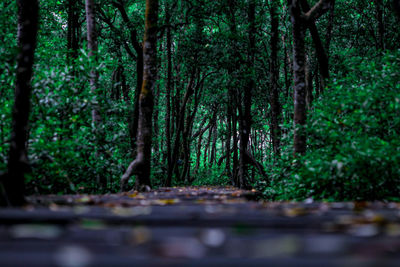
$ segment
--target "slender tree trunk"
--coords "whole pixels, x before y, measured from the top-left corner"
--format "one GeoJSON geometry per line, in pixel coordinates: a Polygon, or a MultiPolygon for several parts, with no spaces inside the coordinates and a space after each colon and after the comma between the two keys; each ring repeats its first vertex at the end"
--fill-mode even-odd
{"type": "Polygon", "coordinates": [[[231,171],[231,145],[232,127],[231,121],[232,119],[232,114],[231,107],[230,103],[227,103],[227,126],[226,145],[226,171],[228,176],[230,177],[232,172],[231,171]]]}
{"type": "Polygon", "coordinates": [[[180,177],[180,181],[187,181],[188,174],[190,161],[190,142],[189,144],[190,126],[191,122],[190,121],[190,115],[188,112],[186,120],[186,128],[183,132],[182,136],[183,156],[183,169],[180,177]]]}
{"type": "Polygon", "coordinates": [[[118,1],[112,1],[113,5],[117,7],[125,24],[128,26],[130,35],[130,41],[135,51],[137,56],[136,61],[136,84],[134,102],[134,107],[132,112],[130,112],[128,120],[128,125],[130,136],[131,144],[131,148],[135,157],[137,150],[136,146],[138,131],[138,127],[140,98],[141,90],[143,82],[143,71],[144,66],[143,49],[142,44],[138,40],[137,36],[137,32],[133,24],[129,18],[125,9],[124,1],[120,0],[118,1]]]}
{"type": "Polygon", "coordinates": [[[132,173],[136,173],[136,188],[139,190],[145,190],[151,187],[150,174],[151,158],[152,136],[152,116],[154,105],[153,95],[157,76],[157,30],[158,8],[158,0],[146,0],[146,9],[144,43],[143,49],[144,61],[144,71],[143,82],[140,93],[138,130],[137,147],[137,152],[136,159],[131,163],[121,179],[121,190],[126,189],[126,184],[132,173]]]}
{"type": "Polygon", "coordinates": [[[310,59],[308,55],[306,55],[305,71],[306,89],[306,103],[307,109],[311,109],[312,101],[313,103],[313,81],[310,59]]]}
{"type": "Polygon", "coordinates": [[[270,75],[271,91],[270,95],[271,113],[271,137],[273,146],[273,150],[275,155],[279,155],[280,151],[281,127],[280,129],[281,117],[281,106],[279,100],[279,93],[278,86],[279,74],[278,53],[279,31],[279,18],[277,12],[275,3],[271,3],[270,11],[271,19],[271,48],[270,75]]]}
{"type": "MultiPolygon", "coordinates": [[[[89,52],[88,54],[90,59],[94,60],[97,58],[98,46],[97,41],[97,37],[95,19],[95,7],[94,0],[86,0],[85,5],[86,11],[87,33],[88,48],[89,52]]],[[[92,93],[97,97],[97,88],[98,72],[93,67],[90,73],[90,88],[92,93]]],[[[99,112],[99,108],[97,104],[94,104],[92,111],[92,121],[97,129],[102,120],[99,112]]]]}
{"type": "Polygon", "coordinates": [[[172,182],[171,150],[171,135],[170,131],[171,125],[171,101],[172,65],[172,47],[171,30],[169,26],[170,22],[170,8],[168,4],[168,0],[165,1],[166,9],[166,24],[168,25],[167,30],[166,36],[167,40],[166,39],[167,45],[167,74],[166,97],[166,119],[165,117],[166,125],[166,135],[167,157],[167,177],[166,186],[171,186],[172,182]]]}
{"type": "Polygon", "coordinates": [[[291,13],[291,19],[293,30],[293,58],[294,80],[294,154],[303,154],[306,150],[306,135],[305,131],[306,117],[306,88],[305,67],[306,63],[305,52],[305,37],[306,27],[309,27],[315,45],[318,59],[320,66],[321,74],[324,75],[324,66],[320,64],[328,64],[327,59],[325,60],[322,53],[324,50],[315,27],[315,20],[322,15],[326,11],[326,7],[330,7],[334,0],[320,0],[310,9],[306,0],[288,0],[291,13]],[[306,13],[303,13],[301,10],[301,6],[306,13]]]}
{"type": "Polygon", "coordinates": [[[399,17],[400,19],[400,0],[393,0],[393,7],[395,11],[399,17]]]}
{"type": "Polygon", "coordinates": [[[299,1],[292,0],[290,7],[291,11],[291,18],[293,30],[293,46],[294,92],[294,154],[303,154],[306,150],[306,135],[304,129],[306,121],[306,91],[305,68],[305,42],[304,42],[306,27],[305,29],[306,24],[301,15],[301,11],[299,1]]]}
{"type": "Polygon", "coordinates": [[[289,55],[288,50],[287,52],[286,40],[285,36],[282,36],[282,41],[284,52],[284,68],[285,86],[285,99],[288,99],[289,97],[290,86],[289,73],[290,64],[289,55]]]}
{"type": "Polygon", "coordinates": [[[179,160],[181,144],[180,140],[181,134],[184,130],[185,113],[187,104],[189,100],[189,99],[194,92],[193,88],[193,84],[195,76],[195,71],[193,71],[190,79],[188,83],[185,95],[183,100],[182,105],[178,110],[179,110],[179,112],[177,120],[177,126],[172,154],[171,167],[172,171],[176,170],[175,171],[177,175],[177,178],[179,178],[179,170],[177,165],[177,161],[179,160]]]}
{"type": "Polygon", "coordinates": [[[214,124],[214,119],[212,123],[212,125],[209,129],[209,131],[206,146],[204,150],[203,162],[203,166],[206,167],[207,167],[208,157],[210,154],[210,147],[212,135],[214,124]]]}
{"type": "Polygon", "coordinates": [[[67,29],[67,47],[68,51],[67,56],[69,62],[71,63],[72,60],[76,59],[78,55],[79,43],[79,15],[77,3],[77,0],[68,0],[68,8],[67,29]]]}
{"type": "MultiPolygon", "coordinates": [[[[252,95],[252,91],[255,86],[254,78],[253,75],[255,75],[251,72],[248,79],[247,84],[244,89],[243,110],[240,108],[242,112],[239,113],[240,119],[240,151],[239,161],[238,186],[241,188],[246,188],[249,186],[246,178],[247,172],[247,166],[248,164],[246,156],[250,134],[252,118],[251,113],[252,95]]],[[[254,66],[255,48],[255,2],[254,0],[250,0],[248,8],[248,19],[249,23],[248,36],[248,69],[252,71],[254,66]]]]}
{"type": "Polygon", "coordinates": [[[203,133],[200,133],[199,138],[198,136],[197,146],[196,159],[195,174],[197,174],[199,170],[200,166],[201,150],[202,145],[202,141],[203,133]]]}
{"type": "Polygon", "coordinates": [[[133,114],[129,117],[132,118],[130,130],[130,134],[133,139],[131,143],[132,150],[134,151],[134,155],[136,151],[137,153],[137,148],[138,128],[140,112],[139,110],[140,108],[140,101],[141,89],[143,82],[143,75],[144,62],[142,49],[140,50],[139,50],[137,54],[136,71],[136,87],[133,114]]]}
{"type": "Polygon", "coordinates": [[[233,142],[233,146],[232,171],[232,183],[233,185],[237,185],[238,167],[238,145],[237,126],[237,115],[235,109],[232,109],[232,130],[233,142]]]}
{"type": "Polygon", "coordinates": [[[159,152],[160,148],[159,147],[159,143],[161,139],[159,128],[159,114],[158,101],[160,94],[159,90],[161,89],[157,88],[157,92],[155,94],[155,109],[153,112],[153,119],[154,137],[154,146],[153,144],[154,154],[153,161],[154,163],[158,163],[159,159],[159,152]]]}
{"type": "MultiPolygon", "coordinates": [[[[321,78],[321,87],[320,89],[322,93],[330,76],[329,73],[329,61],[328,56],[325,51],[325,49],[320,38],[320,36],[314,20],[308,20],[307,25],[309,29],[315,46],[315,50],[317,55],[318,64],[320,72],[321,78]]],[[[307,0],[301,0],[301,4],[304,11],[305,12],[307,12],[311,10],[310,6],[308,4],[307,0]]],[[[335,0],[328,0],[325,2],[331,2],[330,6],[331,8],[334,4],[335,0]]]]}
{"type": "Polygon", "coordinates": [[[212,167],[216,161],[216,152],[217,138],[218,134],[217,129],[217,121],[215,121],[215,125],[214,125],[212,137],[213,137],[211,149],[210,160],[210,166],[212,167]]]}
{"type": "Polygon", "coordinates": [[[385,50],[385,37],[384,39],[385,32],[384,21],[383,0],[375,0],[376,17],[378,26],[378,32],[379,44],[379,48],[381,51],[385,50]]]}
{"type": "Polygon", "coordinates": [[[32,91],[31,82],[33,69],[34,55],[37,41],[38,21],[38,0],[17,0],[18,12],[18,45],[19,51],[17,59],[17,68],[15,94],[12,118],[12,126],[10,147],[7,168],[7,172],[0,180],[0,206],[19,206],[25,203],[24,193],[25,189],[24,182],[26,174],[30,172],[29,161],[27,155],[28,123],[31,103],[30,100],[32,91]]]}

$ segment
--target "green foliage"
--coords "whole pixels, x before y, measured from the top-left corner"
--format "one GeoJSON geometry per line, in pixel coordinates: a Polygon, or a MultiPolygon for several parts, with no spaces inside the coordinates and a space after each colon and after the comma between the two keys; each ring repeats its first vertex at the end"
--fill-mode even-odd
{"type": "Polygon", "coordinates": [[[400,194],[400,171],[398,167],[400,163],[400,52],[388,54],[371,62],[361,58],[352,58],[342,65],[348,66],[343,77],[337,77],[327,89],[326,93],[315,104],[309,118],[307,127],[308,141],[308,151],[304,156],[294,159],[287,151],[271,174],[271,185],[264,182],[258,183],[263,189],[265,197],[283,199],[304,199],[310,197],[315,199],[336,200],[353,200],[394,199],[400,194]]]}
{"type": "MultiPolygon", "coordinates": [[[[383,0],[384,34],[384,48],[380,47],[378,20],[374,1],[336,1],[329,53],[331,70],[335,77],[322,96],[316,99],[309,113],[307,129],[308,139],[308,153],[295,159],[292,154],[293,136],[293,112],[291,60],[292,40],[290,17],[285,1],[280,1],[278,12],[280,17],[278,62],[280,71],[278,84],[282,111],[282,152],[279,158],[274,157],[270,141],[270,41],[271,36],[269,6],[273,1],[256,1],[255,61],[249,66],[249,32],[248,1],[168,1],[160,2],[159,61],[159,78],[155,92],[154,134],[153,138],[152,185],[156,187],[165,185],[167,169],[166,137],[167,29],[171,31],[172,45],[171,126],[171,142],[174,147],[182,103],[192,76],[196,84],[206,77],[187,102],[183,124],[189,140],[189,172],[182,178],[185,154],[183,134],[177,139],[179,163],[174,171],[173,185],[226,185],[231,183],[234,157],[232,134],[239,135],[238,106],[244,99],[244,89],[251,77],[257,82],[252,91],[252,104],[251,155],[264,167],[269,179],[265,180],[250,163],[247,178],[270,199],[300,199],[309,198],[333,200],[356,199],[389,199],[398,195],[399,163],[399,52],[389,52],[382,57],[382,50],[394,51],[399,43],[398,18],[392,14],[390,0],[383,0]],[[210,129],[195,137],[193,135],[206,127],[216,117],[216,139],[210,129]],[[228,136],[231,148],[230,165],[226,165],[228,136]],[[229,118],[228,106],[234,110],[236,125],[229,118]],[[170,22],[166,23],[167,6],[171,16],[170,22]],[[228,123],[232,132],[228,134],[228,123]]],[[[29,141],[29,158],[32,165],[32,175],[27,178],[27,193],[92,193],[115,192],[119,189],[119,179],[133,158],[127,121],[132,119],[136,80],[136,51],[131,41],[136,32],[137,42],[141,44],[144,28],[145,1],[123,1],[130,23],[124,22],[113,1],[99,0],[97,18],[99,45],[98,61],[87,59],[84,1],[77,1],[76,11],[79,25],[75,32],[79,49],[76,59],[67,58],[76,54],[67,51],[67,40],[69,0],[40,0],[40,28],[36,53],[29,141]],[[128,99],[112,97],[117,67],[122,67],[129,93],[128,99]],[[94,66],[99,73],[98,92],[90,93],[89,72],[94,66]],[[91,110],[94,105],[99,107],[103,122],[97,129],[91,122],[91,110]],[[108,185],[104,188],[100,186],[100,181],[106,179],[108,185]]],[[[5,170],[8,153],[15,82],[17,7],[15,1],[0,1],[0,145],[0,172],[5,170]]],[[[318,66],[311,36],[307,34],[306,43],[311,76],[318,76],[318,66]]],[[[317,24],[322,41],[325,46],[330,16],[322,16],[317,24]]],[[[316,78],[313,84],[316,89],[319,83],[316,78]]],[[[134,178],[128,184],[133,188],[134,178]]]]}

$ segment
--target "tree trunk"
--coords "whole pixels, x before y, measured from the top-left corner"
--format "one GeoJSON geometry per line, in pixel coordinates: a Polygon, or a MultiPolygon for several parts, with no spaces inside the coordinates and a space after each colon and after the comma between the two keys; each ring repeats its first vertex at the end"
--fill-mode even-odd
{"type": "Polygon", "coordinates": [[[291,19],[293,30],[293,58],[294,80],[294,154],[303,154],[306,150],[306,136],[304,131],[304,127],[306,122],[306,96],[305,63],[305,44],[304,40],[305,36],[305,30],[306,22],[302,19],[300,6],[298,0],[292,0],[290,5],[291,15],[291,19]]]}
{"type": "Polygon", "coordinates": [[[161,89],[157,88],[157,92],[155,94],[155,99],[154,104],[156,108],[155,109],[153,112],[153,119],[154,139],[153,149],[154,151],[153,161],[156,165],[158,163],[159,159],[159,149],[160,151],[159,143],[162,137],[161,135],[160,137],[159,124],[159,112],[158,101],[160,94],[160,90],[161,89]]]}
{"type": "Polygon", "coordinates": [[[154,105],[153,95],[157,76],[157,30],[158,8],[158,0],[146,0],[145,32],[144,37],[143,55],[144,61],[144,71],[143,82],[140,93],[138,130],[137,147],[137,152],[136,159],[131,163],[121,179],[121,190],[125,190],[128,180],[133,173],[136,174],[136,190],[146,190],[151,187],[150,174],[151,158],[152,136],[152,116],[154,105]]]}
{"type": "Polygon", "coordinates": [[[67,56],[69,62],[72,63],[71,61],[77,58],[78,54],[79,44],[79,17],[78,13],[77,0],[68,0],[68,8],[67,29],[67,47],[68,51],[67,56]]]}
{"type": "Polygon", "coordinates": [[[393,7],[395,11],[399,17],[400,19],[400,0],[393,0],[393,7]]]}
{"type": "Polygon", "coordinates": [[[279,155],[280,151],[281,127],[280,129],[281,117],[281,106],[279,100],[278,79],[279,81],[279,65],[277,61],[278,57],[279,26],[279,20],[277,12],[275,3],[271,3],[270,11],[271,21],[271,47],[270,76],[271,90],[270,94],[271,114],[271,137],[273,146],[273,150],[275,155],[279,155]]]}
{"type": "MultiPolygon", "coordinates": [[[[320,90],[322,93],[330,76],[329,73],[329,61],[323,45],[314,20],[310,20],[309,22],[308,20],[308,27],[310,31],[316,51],[318,63],[319,68],[321,77],[321,86],[320,90]]],[[[304,12],[308,12],[311,8],[308,4],[307,0],[301,0],[302,7],[304,12]]]]}
{"type": "Polygon", "coordinates": [[[313,83],[311,65],[310,59],[308,55],[306,55],[305,71],[306,89],[306,103],[307,109],[311,109],[311,107],[313,100],[313,83]]]}
{"type": "Polygon", "coordinates": [[[184,98],[181,106],[180,108],[178,103],[178,107],[179,112],[177,120],[177,127],[175,135],[174,144],[172,154],[171,167],[172,171],[176,170],[175,171],[177,175],[177,178],[179,178],[179,172],[177,163],[179,159],[180,153],[181,142],[180,141],[181,134],[184,130],[185,115],[186,107],[190,97],[194,92],[193,87],[195,72],[194,70],[188,83],[184,98]]]}
{"type": "Polygon", "coordinates": [[[168,5],[168,1],[169,0],[165,1],[166,15],[166,23],[168,26],[166,35],[167,49],[167,73],[166,96],[166,115],[165,119],[166,123],[166,135],[167,157],[167,175],[166,186],[171,186],[172,182],[171,146],[171,135],[170,131],[171,125],[171,102],[172,68],[172,50],[171,52],[172,47],[171,30],[169,26],[170,22],[170,8],[168,5]]]}
{"type": "Polygon", "coordinates": [[[246,85],[244,89],[244,98],[242,102],[243,109],[239,107],[241,112],[239,113],[240,125],[240,142],[239,161],[238,184],[238,188],[248,188],[248,182],[246,178],[247,172],[247,166],[248,164],[246,156],[250,134],[251,128],[252,118],[251,113],[252,95],[252,91],[255,86],[253,68],[254,68],[255,46],[255,35],[256,31],[255,24],[255,0],[250,0],[248,7],[248,19],[249,23],[248,34],[248,70],[250,71],[248,80],[246,85]]]}
{"type": "Polygon", "coordinates": [[[210,160],[209,162],[211,167],[213,166],[216,161],[216,153],[217,135],[218,135],[217,128],[217,122],[215,119],[215,123],[213,129],[212,138],[213,138],[211,147],[210,160]]]}
{"type": "Polygon", "coordinates": [[[114,1],[113,5],[117,7],[125,24],[128,26],[130,35],[130,41],[135,51],[137,56],[136,61],[136,83],[133,112],[130,112],[128,120],[128,125],[131,141],[131,148],[135,157],[136,155],[136,146],[138,131],[138,127],[140,98],[141,90],[143,82],[143,71],[144,66],[143,49],[142,44],[138,41],[137,36],[137,32],[127,14],[122,0],[114,1]]]}
{"type": "Polygon", "coordinates": [[[226,146],[226,171],[228,176],[231,176],[231,146],[232,126],[231,122],[232,118],[232,114],[230,101],[228,101],[227,106],[227,127],[226,146]]]}
{"type": "Polygon", "coordinates": [[[291,13],[291,19],[293,30],[293,58],[294,80],[294,154],[303,154],[306,150],[306,134],[304,129],[306,122],[306,90],[305,67],[305,35],[306,27],[309,27],[315,46],[322,76],[329,78],[328,65],[327,58],[323,56],[324,50],[315,26],[315,20],[318,18],[331,7],[333,0],[320,0],[310,9],[306,0],[289,0],[289,6],[291,13]],[[303,10],[307,13],[302,13],[300,5],[301,3],[303,10]],[[325,69],[327,73],[324,72],[325,69]]]}
{"type": "MultiPolygon", "coordinates": [[[[233,185],[237,185],[237,180],[238,172],[237,174],[238,168],[238,145],[237,126],[237,117],[236,110],[232,108],[232,128],[233,144],[233,148],[232,167],[232,178],[231,180],[233,185]]],[[[232,97],[232,100],[234,100],[235,97],[232,97]]],[[[232,101],[232,103],[235,103],[236,101],[232,101]]]]}
{"type": "MultiPolygon", "coordinates": [[[[88,55],[92,60],[96,60],[98,50],[97,37],[95,21],[95,9],[94,0],[86,0],[85,5],[86,11],[87,33],[88,48],[89,52],[88,55]]],[[[97,88],[98,72],[93,67],[90,73],[90,88],[93,95],[97,95],[97,88]]],[[[98,105],[94,103],[92,111],[92,121],[97,129],[102,120],[98,109],[98,105]]]]}
{"type": "Polygon", "coordinates": [[[12,126],[10,148],[7,169],[7,173],[1,178],[0,191],[0,205],[5,206],[20,206],[25,203],[24,192],[25,187],[24,185],[25,175],[30,172],[29,163],[27,155],[28,124],[30,109],[30,100],[32,91],[31,82],[33,69],[34,55],[37,41],[38,21],[38,0],[17,0],[18,12],[18,45],[19,51],[17,59],[17,71],[16,78],[15,97],[12,115],[12,126]]]}
{"type": "Polygon", "coordinates": [[[375,0],[376,16],[378,27],[378,34],[379,44],[379,48],[381,51],[385,50],[385,46],[384,37],[385,33],[384,20],[383,1],[384,0],[375,0]]]}

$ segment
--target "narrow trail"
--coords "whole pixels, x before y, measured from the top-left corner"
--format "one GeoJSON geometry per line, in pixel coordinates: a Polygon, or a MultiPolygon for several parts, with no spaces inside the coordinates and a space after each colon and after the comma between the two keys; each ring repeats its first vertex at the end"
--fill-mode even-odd
{"type": "Polygon", "coordinates": [[[48,266],[75,267],[98,266],[226,266],[288,266],[398,266],[400,259],[400,204],[378,202],[318,203],[309,201],[297,203],[291,202],[256,202],[257,193],[250,191],[245,191],[230,187],[162,188],[148,193],[131,192],[122,194],[102,195],[48,196],[29,197],[30,205],[22,209],[0,209],[0,266],[48,266]]]}

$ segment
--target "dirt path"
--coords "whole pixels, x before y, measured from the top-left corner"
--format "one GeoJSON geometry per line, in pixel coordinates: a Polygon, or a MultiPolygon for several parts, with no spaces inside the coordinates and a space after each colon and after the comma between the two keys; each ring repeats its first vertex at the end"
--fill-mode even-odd
{"type": "Polygon", "coordinates": [[[32,204],[23,209],[0,209],[0,266],[58,266],[65,267],[102,266],[226,266],[264,266],[268,265],[315,266],[398,266],[400,262],[400,205],[396,203],[314,203],[310,201],[301,203],[278,203],[252,201],[256,196],[255,192],[238,190],[234,188],[206,187],[187,187],[183,188],[164,188],[148,193],[131,192],[124,194],[93,196],[45,196],[28,198],[32,204]]]}

